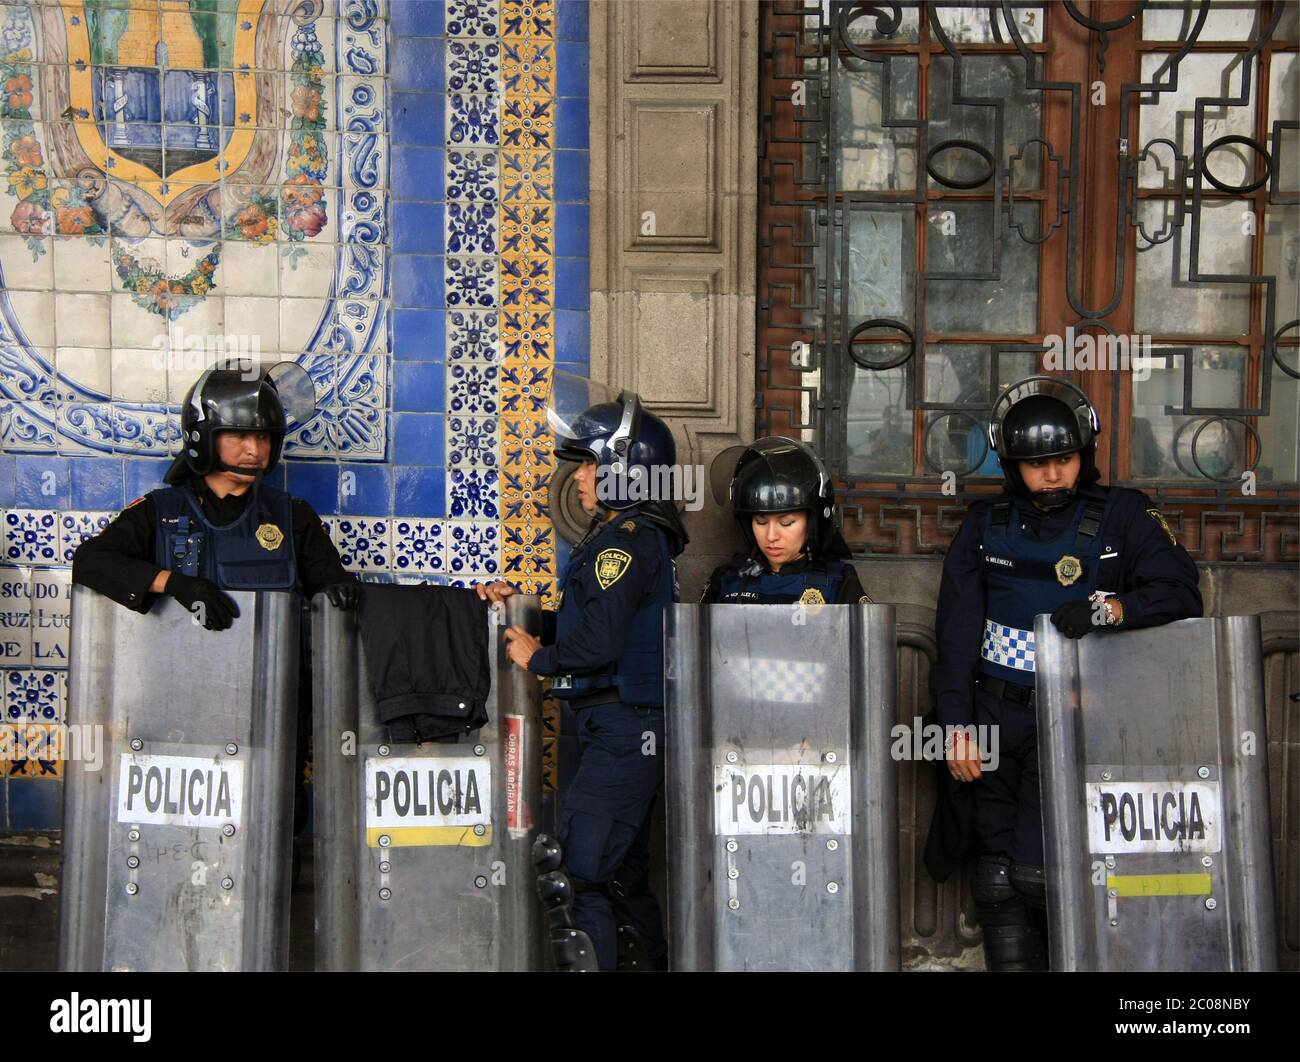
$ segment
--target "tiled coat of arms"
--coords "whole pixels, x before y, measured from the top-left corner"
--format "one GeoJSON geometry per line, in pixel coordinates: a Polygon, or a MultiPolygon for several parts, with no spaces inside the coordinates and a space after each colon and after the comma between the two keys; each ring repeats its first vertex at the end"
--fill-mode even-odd
{"type": "Polygon", "coordinates": [[[315,380],[320,413],[290,436],[290,454],[383,459],[386,433],[387,341],[383,207],[385,26],[368,0],[298,0],[48,0],[40,4],[0,7],[0,168],[0,405],[0,444],[9,452],[166,454],[176,448],[178,400],[204,367],[223,356],[297,359],[315,380]]]}

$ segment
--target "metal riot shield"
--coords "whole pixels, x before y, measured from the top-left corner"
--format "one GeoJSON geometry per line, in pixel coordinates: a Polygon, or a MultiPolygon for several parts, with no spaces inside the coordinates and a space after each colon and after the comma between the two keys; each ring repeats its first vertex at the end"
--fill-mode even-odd
{"type": "Polygon", "coordinates": [[[313,603],[314,752],[316,893],[316,966],[318,970],[437,971],[541,970],[545,941],[530,851],[541,817],[541,688],[536,678],[511,665],[505,654],[501,628],[516,625],[540,635],[541,613],[536,595],[515,595],[487,618],[493,669],[487,726],[454,743],[391,744],[386,726],[380,722],[363,651],[357,614],[330,609],[320,594],[313,603]]]}
{"type": "Polygon", "coordinates": [[[896,766],[890,754],[890,731],[895,709],[895,617],[892,605],[676,605],[666,612],[667,682],[667,799],[670,953],[675,970],[896,970],[900,967],[896,766]]]}
{"type": "Polygon", "coordinates": [[[60,968],[75,971],[274,970],[287,968],[291,877],[294,750],[301,600],[296,594],[235,592],[240,614],[229,631],[208,632],[171,599],[159,598],[148,615],[134,613],[87,588],[73,587],[62,848],[60,968]]]}
{"type": "Polygon", "coordinates": [[[1039,749],[1053,969],[1146,971],[1275,970],[1277,962],[1259,619],[1254,617],[1192,619],[1127,633],[1100,632],[1075,641],[1063,637],[1044,615],[1035,624],[1039,749]]]}

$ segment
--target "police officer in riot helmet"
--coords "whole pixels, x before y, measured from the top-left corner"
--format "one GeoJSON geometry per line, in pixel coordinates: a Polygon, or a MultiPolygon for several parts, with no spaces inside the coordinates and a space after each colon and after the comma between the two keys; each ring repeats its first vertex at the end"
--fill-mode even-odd
{"type": "Polygon", "coordinates": [[[945,558],[937,611],[938,658],[933,680],[939,722],[948,730],[946,765],[953,783],[973,798],[972,826],[980,851],[972,886],[984,931],[985,962],[990,970],[1047,969],[1044,862],[1035,716],[1034,617],[1045,613],[1066,637],[1105,636],[1102,632],[1159,625],[1203,613],[1196,567],[1150,499],[1138,490],[1101,486],[1095,463],[1098,416],[1084,394],[1065,380],[1035,375],[1008,388],[994,404],[988,437],[1005,473],[1003,493],[972,504],[945,558]],[[958,728],[985,726],[998,742],[996,769],[986,767],[974,732],[958,728]]]}
{"type": "Polygon", "coordinates": [[[701,603],[869,603],[855,569],[848,560],[850,552],[835,524],[833,490],[828,473],[815,452],[803,442],[783,437],[770,437],[723,452],[713,463],[714,492],[719,502],[727,500],[748,544],[747,553],[712,572],[701,603]],[[720,486],[729,473],[724,493],[720,486]]]}
{"type": "MultiPolygon", "coordinates": [[[[667,948],[659,905],[649,890],[651,816],[663,778],[664,678],[663,612],[676,598],[675,558],[688,541],[671,498],[650,499],[639,487],[675,465],[677,451],[670,429],[631,392],[618,393],[588,380],[556,372],[547,408],[558,458],[578,463],[573,475],[579,502],[592,520],[584,537],[575,546],[560,582],[554,636],[547,645],[516,627],[505,632],[510,659],[519,667],[553,680],[552,693],[572,711],[580,750],[580,765],[563,794],[554,859],[573,884],[572,922],[591,941],[601,970],[667,966],[667,948]]],[[[513,592],[505,582],[479,588],[481,597],[496,602],[513,592]]],[[[543,877],[539,888],[556,887],[552,875],[543,877]]]]}
{"type": "Polygon", "coordinates": [[[285,362],[267,371],[248,368],[213,368],[206,370],[185,397],[181,419],[183,448],[164,478],[168,485],[132,502],[102,533],[81,543],[74,556],[73,579],[138,612],[147,612],[159,593],[174,598],[211,631],[228,629],[240,612],[227,590],[302,590],[308,597],[324,589],[335,607],[355,608],[358,592],[355,576],[345,570],[315,511],[308,505],[263,481],[279,464],[288,421],[280,389],[291,390],[296,400],[312,386],[300,368],[285,362]]]}

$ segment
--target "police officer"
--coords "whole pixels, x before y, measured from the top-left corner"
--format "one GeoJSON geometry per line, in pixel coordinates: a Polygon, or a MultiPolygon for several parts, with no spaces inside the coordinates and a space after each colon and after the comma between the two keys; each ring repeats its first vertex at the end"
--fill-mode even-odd
{"type": "Polygon", "coordinates": [[[1095,459],[1098,416],[1082,392],[1066,381],[1036,375],[1011,386],[994,405],[988,436],[1005,473],[1004,493],[972,504],[945,558],[937,612],[939,659],[933,675],[939,722],[947,728],[986,725],[999,741],[997,770],[985,770],[973,733],[949,730],[947,766],[955,782],[973,787],[973,828],[981,849],[972,888],[983,926],[986,963],[990,970],[1045,970],[1047,962],[1043,841],[1037,753],[1033,617],[1046,613],[1065,636],[1077,639],[1101,630],[1155,626],[1203,613],[1196,567],[1150,499],[1139,491],[1099,485],[1095,459]]]}
{"type": "MultiPolygon", "coordinates": [[[[675,559],[688,539],[669,499],[648,500],[641,486],[675,464],[675,444],[669,428],[630,392],[616,394],[596,384],[556,372],[548,408],[558,457],[579,463],[574,475],[579,502],[592,519],[588,533],[574,548],[560,586],[553,644],[545,645],[518,627],[505,631],[509,657],[517,666],[553,679],[552,691],[574,714],[580,749],[579,767],[565,792],[557,830],[565,867],[574,887],[572,921],[591,939],[602,972],[619,967],[619,940],[631,927],[655,968],[666,968],[667,948],[659,905],[649,890],[651,816],[663,778],[664,692],[663,612],[676,598],[675,559]]],[[[514,591],[505,583],[480,588],[480,596],[496,602],[514,591]]]]}
{"type": "MultiPolygon", "coordinates": [[[[727,499],[750,548],[745,555],[714,570],[701,599],[701,603],[869,603],[854,567],[847,561],[851,554],[833,519],[833,489],[824,465],[812,449],[800,441],[779,437],[767,437],[741,448],[727,487],[727,499]]],[[[735,447],[718,456],[713,467],[725,469],[734,457],[735,447]]]]}
{"type": "Polygon", "coordinates": [[[287,590],[299,587],[307,598],[324,589],[335,607],[355,608],[358,590],[355,576],[346,571],[317,514],[307,502],[294,498],[262,481],[279,463],[287,424],[285,409],[272,373],[217,368],[206,370],[187,394],[182,410],[183,449],[164,478],[168,485],[132,502],[102,533],[81,543],[73,558],[73,579],[140,613],[147,612],[158,594],[169,595],[193,613],[207,630],[228,629],[240,612],[227,590],[287,590]]]}

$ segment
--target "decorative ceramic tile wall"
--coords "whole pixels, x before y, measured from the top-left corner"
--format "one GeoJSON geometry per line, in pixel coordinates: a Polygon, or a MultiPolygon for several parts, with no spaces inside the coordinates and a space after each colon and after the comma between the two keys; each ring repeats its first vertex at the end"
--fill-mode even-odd
{"type": "Polygon", "coordinates": [[[177,443],[179,400],[216,355],[298,360],[315,380],[319,414],[290,434],[284,463],[270,479],[316,507],[349,568],[372,580],[462,585],[501,578],[551,599],[557,575],[556,541],[546,513],[546,487],[553,466],[542,403],[553,365],[584,373],[587,365],[587,0],[387,0],[216,0],[202,13],[183,0],[0,3],[0,350],[0,678],[4,691],[0,754],[0,830],[56,827],[58,803],[33,779],[59,777],[48,738],[65,705],[67,586],[72,550],[134,498],[158,486],[177,443]]]}

